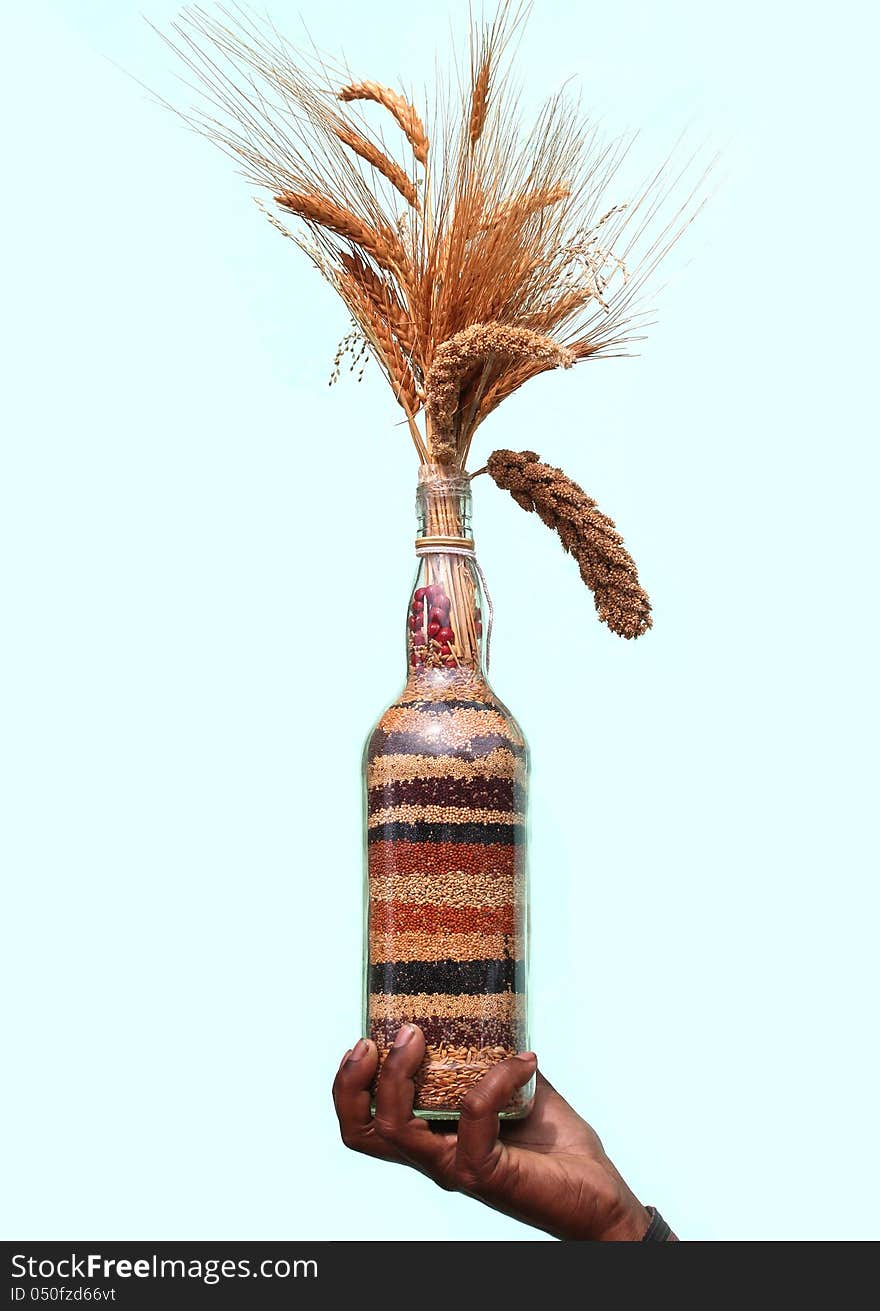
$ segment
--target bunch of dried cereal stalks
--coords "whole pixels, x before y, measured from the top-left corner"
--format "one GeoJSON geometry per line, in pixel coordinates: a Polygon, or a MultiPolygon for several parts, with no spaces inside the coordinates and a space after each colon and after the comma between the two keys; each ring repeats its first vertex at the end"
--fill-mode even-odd
{"type": "MultiPolygon", "coordinates": [[[[342,348],[372,353],[393,389],[422,464],[465,469],[476,430],[500,403],[537,374],[595,358],[625,354],[645,323],[644,291],[657,266],[699,207],[698,186],[677,200],[682,175],[670,176],[669,160],[628,198],[609,195],[632,138],[606,141],[561,94],[549,101],[530,130],[524,131],[510,76],[509,49],[527,10],[503,1],[493,23],[470,25],[470,67],[462,71],[463,91],[439,88],[430,123],[404,93],[297,51],[271,26],[241,9],[185,9],[168,40],[192,73],[201,100],[184,118],[236,160],[245,178],[270,195],[274,208],[260,202],[272,224],[304,250],[346,303],[354,328],[342,348]]],[[[595,595],[600,616],[616,633],[635,638],[651,625],[650,604],[615,527],[576,484],[529,453],[496,452],[486,465],[490,476],[557,530],[595,595]]],[[[455,523],[446,520],[435,530],[455,533],[455,523]]]]}

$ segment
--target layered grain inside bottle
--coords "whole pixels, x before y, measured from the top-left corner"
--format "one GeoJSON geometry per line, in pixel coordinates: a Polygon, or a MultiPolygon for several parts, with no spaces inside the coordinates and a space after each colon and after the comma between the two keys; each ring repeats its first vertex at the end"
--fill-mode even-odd
{"type": "MultiPolygon", "coordinates": [[[[526,1047],[525,980],[526,914],[525,825],[528,751],[518,727],[485,684],[463,672],[426,691],[414,678],[401,698],[383,715],[367,747],[368,978],[369,1031],[383,1060],[401,1024],[414,1021],[424,1032],[428,1051],[416,1081],[416,1110],[456,1113],[467,1091],[494,1063],[526,1047]]],[[[518,1097],[507,1112],[515,1115],[525,1104],[518,1097]]]]}

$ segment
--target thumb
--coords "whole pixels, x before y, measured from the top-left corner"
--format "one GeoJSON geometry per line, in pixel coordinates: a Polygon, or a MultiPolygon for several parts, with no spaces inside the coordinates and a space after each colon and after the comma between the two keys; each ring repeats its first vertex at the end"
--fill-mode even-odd
{"type": "Polygon", "coordinates": [[[495,1160],[500,1149],[499,1136],[499,1115],[509,1104],[515,1092],[532,1078],[536,1071],[537,1059],[534,1053],[526,1052],[499,1062],[469,1091],[462,1104],[458,1129],[455,1170],[464,1187],[478,1186],[495,1160]]]}

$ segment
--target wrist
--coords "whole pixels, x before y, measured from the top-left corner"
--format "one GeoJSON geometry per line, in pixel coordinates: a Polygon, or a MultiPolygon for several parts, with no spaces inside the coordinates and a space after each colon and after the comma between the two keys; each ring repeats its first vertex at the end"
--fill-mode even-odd
{"type": "Polygon", "coordinates": [[[602,1222],[593,1236],[594,1241],[641,1241],[651,1222],[651,1215],[635,1196],[626,1184],[618,1176],[616,1194],[610,1202],[602,1222]]]}

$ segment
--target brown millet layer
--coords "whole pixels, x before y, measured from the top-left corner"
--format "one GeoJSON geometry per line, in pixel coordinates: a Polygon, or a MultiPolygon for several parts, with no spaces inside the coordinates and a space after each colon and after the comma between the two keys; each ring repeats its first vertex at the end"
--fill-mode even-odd
{"type": "Polygon", "coordinates": [[[371,761],[385,754],[429,755],[438,758],[456,758],[470,761],[485,757],[499,748],[506,748],[513,754],[525,757],[528,749],[505,734],[494,733],[473,737],[457,746],[441,738],[431,739],[423,731],[408,733],[386,732],[380,727],[373,732],[368,745],[368,759],[371,761]]]}
{"type": "Polygon", "coordinates": [[[452,756],[389,755],[377,757],[370,762],[368,768],[367,784],[370,789],[392,783],[423,778],[436,778],[447,777],[466,780],[482,777],[494,777],[512,780],[524,784],[526,771],[522,760],[503,748],[499,748],[476,760],[465,760],[452,756]]]}
{"type": "Polygon", "coordinates": [[[475,960],[517,958],[521,956],[520,935],[466,932],[460,933],[388,930],[384,932],[372,932],[369,936],[369,958],[371,964],[392,960],[401,961],[475,960]]]}
{"type": "MultiPolygon", "coordinates": [[[[515,879],[491,875],[479,875],[453,870],[429,879],[417,874],[399,874],[372,876],[369,881],[371,901],[404,904],[477,908],[486,907],[517,906],[517,892],[522,892],[515,879]]],[[[389,908],[388,915],[394,914],[389,908]]]]}
{"type": "Polygon", "coordinates": [[[369,818],[369,828],[375,828],[394,823],[483,824],[522,824],[526,821],[523,812],[502,810],[477,809],[465,807],[451,807],[436,805],[410,805],[405,804],[385,808],[373,813],[369,818]]]}
{"type": "Polygon", "coordinates": [[[509,720],[502,714],[492,709],[457,708],[454,712],[444,715],[442,721],[442,732],[431,733],[431,729],[437,729],[438,720],[428,712],[405,706],[391,707],[382,717],[377,727],[384,732],[419,734],[426,738],[431,737],[449,747],[461,746],[474,737],[497,735],[512,741],[516,740],[510,733],[509,720]]]}
{"type": "Polygon", "coordinates": [[[418,1024],[420,1016],[442,1018],[479,1020],[483,1017],[489,1019],[520,1020],[524,1019],[525,1001],[522,993],[505,992],[489,994],[407,994],[371,993],[369,1003],[370,1019],[398,1019],[418,1024]]]}

